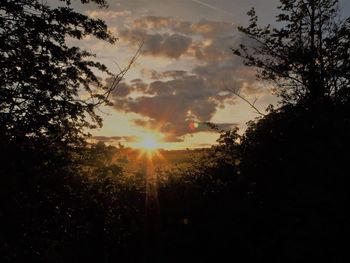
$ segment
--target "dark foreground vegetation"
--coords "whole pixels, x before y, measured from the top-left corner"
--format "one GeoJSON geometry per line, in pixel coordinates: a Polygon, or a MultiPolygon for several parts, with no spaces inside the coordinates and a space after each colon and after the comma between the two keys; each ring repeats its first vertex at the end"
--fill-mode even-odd
{"type": "MultiPolygon", "coordinates": [[[[282,101],[278,109],[269,108],[267,114],[251,122],[243,135],[239,135],[236,130],[222,131],[217,145],[196,154],[187,166],[176,166],[158,172],[157,196],[147,197],[147,166],[142,166],[130,176],[125,169],[125,159],[116,158],[121,149],[102,144],[88,145],[83,130],[92,127],[86,116],[99,125],[100,119],[93,113],[96,106],[108,102],[109,89],[102,86],[89,68],[94,67],[108,74],[104,66],[87,60],[89,55],[76,48],[71,49],[64,45],[64,36],[80,38],[84,35],[93,35],[103,40],[113,42],[102,21],[90,20],[66,7],[55,9],[44,9],[40,1],[4,1],[0,5],[1,68],[0,119],[0,262],[179,262],[268,261],[291,262],[327,260],[331,262],[348,262],[347,239],[349,232],[348,200],[350,148],[349,35],[349,19],[337,24],[332,19],[336,13],[336,1],[282,1],[280,20],[288,26],[281,30],[259,29],[254,11],[250,11],[251,25],[240,30],[259,43],[252,52],[243,45],[233,53],[244,58],[247,64],[260,68],[260,78],[276,82],[282,101]],[[81,89],[90,94],[91,100],[78,100],[81,89]],[[91,81],[104,92],[97,95],[90,88],[91,81]]],[[[104,1],[90,1],[102,5],[104,1]]]]}

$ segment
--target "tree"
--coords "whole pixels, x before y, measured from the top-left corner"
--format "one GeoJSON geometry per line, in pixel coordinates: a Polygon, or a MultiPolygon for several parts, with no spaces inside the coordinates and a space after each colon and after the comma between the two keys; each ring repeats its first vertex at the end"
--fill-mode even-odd
{"type": "MultiPolygon", "coordinates": [[[[75,46],[70,46],[67,42],[67,38],[80,39],[90,36],[113,44],[116,40],[108,30],[104,21],[90,18],[71,9],[71,0],[60,0],[58,7],[52,7],[39,0],[2,0],[0,6],[0,133],[4,141],[17,140],[27,138],[45,140],[51,143],[57,142],[73,144],[81,141],[87,129],[101,125],[101,119],[95,112],[97,106],[108,103],[108,96],[124,75],[128,67],[116,76],[112,87],[107,87],[102,84],[101,79],[97,77],[96,72],[103,74],[113,75],[104,65],[94,60],[94,55],[75,46]]],[[[107,6],[106,0],[80,0],[83,4],[93,2],[103,8],[107,6]]]]}
{"type": "Polygon", "coordinates": [[[250,22],[247,27],[239,27],[239,31],[246,35],[252,41],[250,46],[241,43],[239,48],[233,49],[233,53],[243,58],[246,65],[258,68],[258,78],[272,82],[277,85],[283,103],[294,102],[304,99],[316,100],[326,97],[336,97],[340,94],[347,93],[349,89],[350,79],[349,71],[350,67],[350,17],[338,23],[338,0],[300,0],[294,1],[280,0],[281,4],[278,8],[281,12],[277,17],[277,22],[282,25],[277,29],[269,25],[262,28],[258,26],[258,18],[254,9],[249,10],[250,22]]]}

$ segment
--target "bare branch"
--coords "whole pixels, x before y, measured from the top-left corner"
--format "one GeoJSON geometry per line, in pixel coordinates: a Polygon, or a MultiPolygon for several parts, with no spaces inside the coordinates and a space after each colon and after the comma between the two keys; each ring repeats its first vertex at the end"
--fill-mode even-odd
{"type": "Polygon", "coordinates": [[[255,105],[255,104],[257,100],[257,98],[256,97],[253,103],[252,103],[243,96],[238,93],[239,92],[235,90],[237,89],[233,89],[226,87],[225,83],[223,83],[225,87],[225,90],[230,92],[244,101],[251,107],[256,111],[254,112],[262,116],[266,116],[266,114],[262,113],[255,105]]]}
{"type": "MultiPolygon", "coordinates": [[[[144,42],[141,42],[136,52],[129,62],[128,65],[121,70],[120,71],[114,78],[113,82],[110,87],[103,95],[105,99],[99,103],[99,105],[107,101],[112,91],[116,89],[117,86],[123,79],[126,74],[130,69],[137,59],[138,57],[141,53],[144,42]]],[[[118,66],[120,69],[119,65],[118,66]]]]}

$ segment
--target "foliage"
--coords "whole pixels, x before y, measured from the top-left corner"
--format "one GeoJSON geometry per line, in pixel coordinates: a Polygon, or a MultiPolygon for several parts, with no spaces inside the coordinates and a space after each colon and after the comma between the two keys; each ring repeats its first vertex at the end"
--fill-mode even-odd
{"type": "MultiPolygon", "coordinates": [[[[90,18],[73,10],[69,0],[59,0],[54,7],[38,0],[5,0],[0,2],[0,173],[0,246],[1,262],[21,262],[25,261],[42,262],[110,261],[118,255],[118,259],[127,258],[135,262],[140,255],[130,256],[130,248],[141,246],[139,241],[135,241],[135,235],[141,236],[143,228],[144,200],[144,177],[125,177],[121,166],[116,165],[113,159],[118,149],[100,144],[88,146],[85,141],[87,130],[101,125],[101,118],[94,112],[99,105],[108,104],[108,97],[115,85],[125,74],[125,69],[116,77],[113,87],[104,87],[100,79],[96,74],[112,75],[105,66],[95,61],[94,55],[79,48],[69,45],[68,39],[83,39],[89,36],[114,44],[115,39],[108,31],[104,21],[90,18]]],[[[107,6],[106,0],[81,0],[82,4],[94,2],[102,8],[107,6]]]]}
{"type": "Polygon", "coordinates": [[[235,129],[231,131],[220,131],[220,137],[217,145],[207,149],[195,150],[193,156],[189,162],[188,166],[181,166],[177,169],[168,170],[167,180],[162,180],[158,187],[158,193],[161,211],[163,241],[160,247],[160,261],[177,262],[184,260],[209,262],[223,260],[229,256],[231,251],[235,251],[235,258],[239,258],[241,254],[237,252],[243,247],[239,243],[242,232],[241,224],[237,221],[244,217],[244,212],[238,202],[242,201],[243,192],[238,167],[240,161],[239,144],[240,137],[235,129]],[[173,255],[169,258],[168,254],[173,255]]]}
{"type": "Polygon", "coordinates": [[[281,4],[278,8],[282,12],[276,17],[281,26],[274,29],[271,25],[259,28],[257,16],[254,9],[248,12],[250,23],[247,27],[238,27],[240,31],[251,40],[249,44],[241,44],[239,48],[233,50],[234,54],[243,57],[246,65],[258,68],[258,78],[271,82],[279,87],[278,93],[282,98],[284,103],[294,102],[305,99],[319,99],[323,97],[337,97],[340,93],[349,88],[349,66],[350,20],[348,19],[338,22],[338,0],[300,0],[296,1],[280,0],[281,4]]]}
{"type": "Polygon", "coordinates": [[[350,128],[349,102],[345,103],[340,103],[336,101],[324,101],[311,105],[299,104],[295,106],[287,105],[275,111],[256,122],[251,122],[249,127],[242,139],[242,161],[240,168],[246,180],[246,194],[249,199],[249,206],[255,215],[254,229],[258,234],[253,237],[256,251],[260,251],[257,257],[277,259],[281,261],[296,262],[303,258],[326,259],[333,261],[342,260],[346,257],[340,241],[345,231],[343,227],[348,219],[346,212],[346,193],[349,181],[347,176],[349,157],[346,153],[350,142],[349,132],[350,128]]]}
{"type": "Polygon", "coordinates": [[[202,151],[202,155],[198,156],[192,161],[192,165],[184,172],[192,183],[198,187],[201,188],[202,194],[212,194],[216,192],[222,192],[225,188],[229,190],[229,185],[234,183],[239,172],[236,166],[240,163],[239,142],[240,136],[237,132],[239,128],[227,131],[220,131],[220,138],[217,140],[218,144],[202,151]]]}
{"type": "MultiPolygon", "coordinates": [[[[73,10],[70,6],[70,1],[60,0],[61,4],[56,7],[52,7],[39,0],[5,0],[0,3],[0,84],[1,89],[0,98],[0,135],[5,140],[29,138],[38,138],[49,141],[46,143],[63,143],[70,144],[79,143],[85,129],[101,125],[101,119],[95,112],[96,106],[108,102],[109,88],[103,86],[99,78],[95,75],[96,71],[111,75],[106,67],[93,59],[94,55],[77,47],[68,45],[67,39],[82,39],[89,36],[111,43],[115,43],[115,38],[108,32],[106,24],[100,20],[90,18],[73,10]]],[[[106,6],[106,2],[102,0],[93,1],[102,7],[106,6]]],[[[87,3],[91,1],[83,0],[82,3],[87,3]]]]}
{"type": "Polygon", "coordinates": [[[160,186],[159,192],[165,240],[172,239],[161,247],[168,254],[174,251],[173,247],[181,248],[172,257],[174,262],[184,259],[211,261],[232,256],[233,252],[235,258],[263,262],[270,259],[286,262],[299,262],[303,259],[324,259],[343,262],[346,257],[346,249],[341,239],[347,236],[347,189],[349,185],[348,170],[349,157],[346,153],[350,143],[350,102],[334,100],[324,100],[311,104],[307,102],[294,105],[289,104],[275,110],[271,109],[269,115],[249,123],[248,128],[242,136],[238,135],[235,130],[221,134],[218,145],[206,150],[199,156],[192,160],[192,166],[187,170],[178,171],[173,178],[160,186]]]}
{"type": "Polygon", "coordinates": [[[38,262],[68,262],[83,261],[94,262],[98,261],[109,262],[116,258],[137,261],[141,255],[130,256],[132,249],[142,249],[142,240],[137,239],[143,234],[144,208],[144,177],[125,177],[122,169],[111,162],[103,162],[105,156],[111,156],[111,152],[116,153],[116,149],[99,144],[75,153],[69,161],[65,159],[60,161],[60,156],[51,154],[49,164],[37,166],[35,161],[39,154],[36,150],[30,152],[29,148],[21,149],[13,149],[17,157],[15,166],[5,166],[0,167],[1,177],[0,249],[2,262],[20,262],[26,260],[38,262]],[[34,154],[33,159],[27,158],[34,154]]]}

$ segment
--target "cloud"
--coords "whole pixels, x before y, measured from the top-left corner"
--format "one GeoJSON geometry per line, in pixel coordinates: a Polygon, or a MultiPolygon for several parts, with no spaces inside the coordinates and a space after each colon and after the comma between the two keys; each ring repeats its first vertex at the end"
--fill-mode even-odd
{"type": "Polygon", "coordinates": [[[142,29],[129,29],[121,30],[117,33],[118,39],[128,45],[138,46],[143,42],[142,53],[144,55],[177,59],[181,57],[197,60],[202,62],[215,61],[233,61],[238,62],[237,65],[242,66],[242,61],[236,57],[234,57],[231,50],[235,45],[237,38],[227,29],[232,28],[225,23],[203,21],[193,24],[189,24],[183,27],[184,22],[179,25],[174,32],[170,31],[162,32],[152,32],[142,29]],[[196,32],[200,37],[195,37],[196,32]]]}
{"type": "Polygon", "coordinates": [[[145,68],[144,67],[141,71],[142,76],[149,79],[154,80],[167,79],[165,78],[176,79],[183,78],[188,75],[188,72],[183,70],[171,70],[167,71],[159,72],[158,71],[145,68]]]}
{"type": "Polygon", "coordinates": [[[187,71],[179,70],[173,70],[171,71],[165,71],[160,73],[159,76],[160,79],[169,78],[174,79],[178,79],[185,78],[188,74],[188,72],[187,71]]]}
{"type": "MultiPolygon", "coordinates": [[[[128,113],[136,113],[145,118],[133,120],[135,125],[151,129],[157,130],[167,135],[173,141],[178,141],[183,135],[210,130],[204,123],[211,120],[217,109],[229,97],[220,95],[216,89],[199,77],[194,75],[188,75],[180,71],[168,71],[163,74],[177,77],[170,80],[159,81],[154,81],[147,85],[143,83],[142,96],[124,98],[115,93],[112,94],[114,102],[114,109],[128,113]]],[[[130,89],[138,82],[130,83],[130,89]]]]}
{"type": "MultiPolygon", "coordinates": [[[[124,98],[131,94],[134,90],[134,88],[126,83],[124,82],[119,82],[117,86],[113,91],[114,96],[120,97],[124,97],[124,98]]],[[[109,78],[105,80],[108,87],[111,87],[113,82],[114,82],[114,78],[109,78]]]]}
{"type": "Polygon", "coordinates": [[[131,28],[120,30],[118,35],[120,39],[125,42],[136,46],[144,42],[143,54],[173,58],[178,58],[181,56],[185,56],[203,60],[223,59],[223,56],[233,57],[230,48],[235,40],[234,35],[234,28],[232,23],[203,20],[197,22],[183,21],[171,17],[151,16],[145,16],[133,21],[131,28]]]}
{"type": "Polygon", "coordinates": [[[95,136],[91,137],[91,139],[101,142],[108,142],[115,141],[119,141],[123,139],[123,137],[115,136],[111,137],[103,136],[95,136]]]}
{"type": "Polygon", "coordinates": [[[232,33],[234,28],[232,23],[225,22],[211,21],[204,19],[197,22],[186,21],[182,21],[172,17],[152,16],[144,16],[137,19],[133,22],[132,28],[140,30],[153,31],[160,31],[166,29],[174,33],[179,33],[191,36],[196,35],[200,35],[204,37],[212,37],[216,35],[220,35],[230,33],[232,33]]]}
{"type": "Polygon", "coordinates": [[[86,15],[92,18],[107,19],[114,19],[116,18],[129,16],[133,13],[131,11],[125,10],[121,11],[103,10],[89,10],[85,11],[85,13],[86,15]]]}
{"type": "Polygon", "coordinates": [[[156,55],[154,56],[161,55],[166,56],[172,58],[179,58],[182,54],[186,53],[192,42],[192,38],[188,37],[178,34],[172,34],[170,35],[166,34],[162,35],[158,34],[156,35],[152,35],[145,39],[144,53],[147,54],[156,55]]]}
{"type": "Polygon", "coordinates": [[[134,28],[147,29],[151,30],[154,29],[168,28],[174,26],[177,22],[177,20],[173,18],[169,17],[153,16],[145,16],[134,20],[133,25],[134,28]]]}
{"type": "Polygon", "coordinates": [[[166,33],[162,34],[158,33],[154,34],[150,34],[142,30],[135,29],[133,30],[123,30],[119,32],[119,38],[123,41],[130,43],[134,45],[138,45],[143,42],[144,43],[142,53],[146,55],[157,56],[162,56],[170,58],[179,58],[182,54],[186,54],[192,43],[192,38],[177,33],[173,34],[166,33]]]}
{"type": "Polygon", "coordinates": [[[117,144],[127,142],[133,142],[137,141],[138,138],[135,136],[94,136],[90,138],[91,143],[92,142],[102,142],[108,144],[117,144]]]}
{"type": "Polygon", "coordinates": [[[199,35],[208,38],[212,38],[219,35],[226,35],[231,33],[234,31],[234,27],[232,23],[222,22],[213,21],[209,21],[204,19],[198,22],[194,22],[194,23],[186,21],[183,21],[176,24],[173,29],[177,32],[190,35],[199,35]]]}

